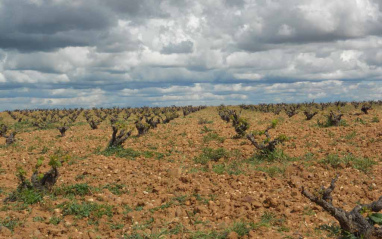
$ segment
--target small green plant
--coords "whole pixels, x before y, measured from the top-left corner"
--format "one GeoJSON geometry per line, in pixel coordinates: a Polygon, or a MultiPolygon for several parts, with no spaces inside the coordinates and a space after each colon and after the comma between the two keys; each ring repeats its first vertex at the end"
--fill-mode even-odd
{"type": "Polygon", "coordinates": [[[236,175],[243,174],[243,172],[241,169],[242,163],[238,161],[232,161],[234,162],[213,165],[213,169],[212,170],[217,174],[222,174],[226,173],[230,175],[236,175]]]}
{"type": "Polygon", "coordinates": [[[346,167],[352,167],[366,173],[370,172],[371,168],[377,163],[373,160],[368,158],[357,157],[352,154],[348,154],[341,157],[339,155],[329,154],[327,157],[319,161],[321,164],[325,165],[329,165],[333,168],[338,168],[342,165],[346,167]]]}
{"type": "Polygon", "coordinates": [[[360,124],[364,125],[367,123],[361,118],[357,117],[355,121],[356,123],[360,123],[360,124]]]}
{"type": "Polygon", "coordinates": [[[284,174],[285,170],[285,167],[274,166],[271,166],[267,167],[257,167],[256,170],[264,172],[268,174],[268,176],[272,178],[276,176],[282,174],[280,175],[284,174]]]}
{"type": "Polygon", "coordinates": [[[365,173],[369,173],[373,166],[377,164],[374,160],[368,158],[356,157],[352,155],[348,155],[350,156],[346,156],[345,159],[346,160],[350,161],[352,164],[353,168],[357,169],[365,173]]]}
{"type": "Polygon", "coordinates": [[[225,233],[227,235],[232,231],[236,232],[238,235],[238,236],[242,237],[246,235],[253,229],[254,229],[254,225],[253,223],[239,222],[235,222],[233,226],[227,229],[225,233]]]}
{"type": "Polygon", "coordinates": [[[144,208],[144,206],[137,206],[135,209],[135,211],[142,211],[144,208]]]}
{"type": "Polygon", "coordinates": [[[275,214],[271,212],[266,211],[261,217],[260,225],[261,224],[263,226],[269,227],[270,226],[276,222],[277,220],[277,218],[275,214]]]}
{"type": "Polygon", "coordinates": [[[357,134],[356,131],[352,131],[352,132],[346,135],[345,138],[345,139],[350,140],[354,138],[357,134]]]}
{"type": "Polygon", "coordinates": [[[4,202],[22,201],[27,204],[33,204],[42,200],[42,197],[45,192],[51,190],[56,182],[59,175],[58,168],[62,165],[61,159],[58,155],[54,155],[50,157],[49,166],[50,164],[51,168],[48,172],[44,173],[39,173],[38,169],[39,169],[43,162],[43,158],[41,157],[38,159],[33,173],[30,181],[26,179],[26,172],[23,168],[19,167],[16,175],[20,182],[16,190],[17,191],[12,192],[8,197],[4,199],[4,202]]]}
{"type": "Polygon", "coordinates": [[[219,239],[228,238],[228,235],[232,232],[234,232],[241,238],[248,235],[250,231],[254,229],[255,228],[255,224],[251,222],[250,223],[241,221],[242,222],[236,222],[231,226],[222,231],[217,231],[215,230],[207,232],[199,231],[190,232],[189,238],[194,239],[201,239],[199,238],[206,239],[219,239]]]}
{"type": "Polygon", "coordinates": [[[260,152],[255,154],[248,159],[247,162],[248,163],[255,165],[265,162],[271,163],[272,162],[285,162],[294,161],[297,159],[284,153],[284,151],[280,149],[277,149],[272,152],[269,152],[266,154],[260,152]]]}
{"type": "Polygon", "coordinates": [[[270,126],[272,129],[276,128],[277,124],[278,124],[278,120],[277,119],[273,119],[271,122],[271,126],[270,126]]]}
{"type": "Polygon", "coordinates": [[[12,218],[7,216],[7,217],[3,218],[5,219],[0,219],[0,226],[3,226],[7,228],[13,232],[15,228],[16,227],[20,225],[21,223],[19,219],[17,218],[12,218]]]}
{"type": "Polygon", "coordinates": [[[127,148],[125,149],[121,147],[109,147],[100,153],[105,156],[110,156],[114,155],[118,157],[123,158],[134,160],[135,158],[140,156],[141,154],[140,152],[133,150],[135,149],[127,148]]]}
{"type": "Polygon", "coordinates": [[[92,192],[92,187],[91,187],[86,183],[82,183],[84,184],[77,184],[73,185],[63,186],[56,188],[55,189],[53,193],[54,193],[54,195],[73,196],[77,196],[75,195],[81,196],[90,195],[92,192]]]}
{"type": "Polygon", "coordinates": [[[49,148],[45,146],[44,146],[41,151],[41,154],[46,154],[49,150],[49,148]]]}
{"type": "Polygon", "coordinates": [[[333,237],[338,238],[340,235],[341,237],[341,229],[338,225],[328,224],[330,225],[325,224],[323,225],[321,225],[316,228],[315,229],[315,230],[324,231],[328,232],[327,236],[329,237],[333,237]]]}
{"type": "Polygon", "coordinates": [[[107,184],[102,188],[106,189],[110,190],[109,191],[115,195],[121,195],[129,192],[126,187],[126,185],[119,184],[115,183],[110,183],[112,184],[107,184]]]}
{"type": "Polygon", "coordinates": [[[212,124],[213,122],[214,121],[209,121],[205,118],[199,118],[198,123],[199,125],[208,124],[212,124]]]}
{"type": "Polygon", "coordinates": [[[303,215],[314,216],[316,214],[313,209],[307,206],[305,206],[303,211],[303,215]]]}
{"type": "Polygon", "coordinates": [[[40,217],[38,216],[33,218],[33,222],[41,222],[45,221],[45,218],[44,217],[40,217]]]}
{"type": "Polygon", "coordinates": [[[220,137],[217,133],[208,133],[207,135],[203,137],[203,142],[206,143],[210,142],[211,141],[216,141],[222,143],[226,140],[225,139],[224,137],[220,137]]]}
{"type": "Polygon", "coordinates": [[[214,149],[209,148],[205,148],[204,150],[203,148],[203,154],[207,157],[213,161],[218,161],[219,159],[227,156],[227,151],[223,148],[219,148],[214,150],[214,149]]]}
{"type": "Polygon", "coordinates": [[[49,221],[50,224],[57,225],[62,221],[62,218],[58,217],[54,217],[56,216],[52,217],[49,221]]]}
{"type": "Polygon", "coordinates": [[[63,216],[68,215],[74,215],[76,219],[87,218],[95,219],[100,218],[104,215],[111,217],[112,215],[113,206],[109,205],[86,202],[79,203],[76,201],[72,201],[68,202],[65,202],[57,206],[62,209],[63,216]]]}
{"type": "Polygon", "coordinates": [[[28,147],[27,151],[30,152],[31,152],[36,149],[36,146],[32,145],[33,146],[28,147]]]}
{"type": "Polygon", "coordinates": [[[42,201],[43,197],[43,194],[40,192],[36,190],[32,189],[27,189],[20,191],[17,195],[17,200],[22,202],[25,204],[29,205],[37,203],[42,201]]]}
{"type": "Polygon", "coordinates": [[[111,223],[109,224],[110,228],[110,229],[114,230],[118,230],[123,228],[125,225],[121,223],[115,223],[117,224],[111,223]]]}
{"type": "Polygon", "coordinates": [[[380,121],[378,117],[376,116],[374,116],[371,121],[373,123],[379,123],[380,121]]]}
{"type": "Polygon", "coordinates": [[[225,171],[225,165],[223,164],[218,164],[213,166],[213,171],[217,174],[223,174],[225,171]]]}
{"type": "Polygon", "coordinates": [[[325,165],[329,165],[333,168],[338,168],[341,163],[345,163],[344,162],[338,155],[329,154],[327,157],[319,161],[321,164],[325,165]]]}
{"type": "Polygon", "coordinates": [[[206,133],[214,131],[215,130],[211,129],[204,125],[202,129],[201,128],[201,133],[206,133]]]}
{"type": "Polygon", "coordinates": [[[370,221],[375,224],[380,225],[382,225],[382,213],[370,213],[368,216],[369,221],[370,221]]]}
{"type": "Polygon", "coordinates": [[[227,157],[228,154],[226,150],[223,148],[214,149],[210,148],[205,148],[204,147],[203,152],[200,156],[194,158],[194,161],[197,163],[203,164],[204,165],[208,163],[210,161],[215,161],[215,162],[224,157],[227,157]]]}

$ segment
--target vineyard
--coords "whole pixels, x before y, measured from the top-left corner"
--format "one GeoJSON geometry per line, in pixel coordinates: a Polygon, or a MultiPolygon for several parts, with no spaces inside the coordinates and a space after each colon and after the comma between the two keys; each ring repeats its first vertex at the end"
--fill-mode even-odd
{"type": "Polygon", "coordinates": [[[356,102],[337,102],[329,103],[269,104],[209,107],[199,106],[152,108],[147,107],[133,108],[53,109],[20,110],[0,112],[0,238],[232,238],[352,238],[382,238],[382,101],[356,102]]]}

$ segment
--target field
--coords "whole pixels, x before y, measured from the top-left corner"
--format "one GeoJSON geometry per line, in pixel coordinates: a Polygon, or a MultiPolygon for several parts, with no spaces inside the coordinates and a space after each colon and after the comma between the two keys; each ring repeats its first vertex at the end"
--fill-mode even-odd
{"type": "Polygon", "coordinates": [[[149,108],[131,109],[106,109],[49,111],[17,111],[0,113],[0,123],[8,127],[6,135],[16,130],[15,141],[7,145],[5,137],[0,138],[0,198],[7,202],[1,202],[0,211],[1,238],[338,238],[341,232],[338,221],[318,205],[301,194],[302,187],[316,195],[321,186],[328,186],[338,173],[339,177],[332,195],[334,206],[350,211],[358,204],[370,203],[382,196],[382,104],[375,102],[367,113],[361,111],[362,103],[358,106],[342,102],[342,104],[329,104],[321,109],[319,104],[297,105],[297,114],[290,117],[285,113],[294,106],[286,105],[278,113],[274,106],[267,110],[265,106],[239,106],[188,108],[193,109],[184,116],[181,107],[171,107],[166,110],[149,108]],[[58,169],[59,175],[54,185],[47,185],[47,189],[39,190],[31,186],[29,180],[35,170],[39,180],[52,168],[58,169]],[[279,139],[274,151],[260,150],[253,145],[246,135],[251,132],[258,142],[268,143],[273,139],[279,139]],[[112,137],[112,125],[118,130],[125,129],[126,140],[120,145],[108,146],[112,137]],[[232,125],[232,113],[228,123],[222,119],[227,112],[237,112],[241,127],[245,122],[244,133],[238,133],[232,125]],[[329,125],[327,120],[331,110],[336,113],[339,109],[343,115],[338,125],[329,125]],[[302,112],[309,107],[318,113],[309,121],[302,112]],[[159,119],[157,127],[149,127],[147,121],[152,115],[154,119],[159,119]],[[63,137],[56,127],[69,127],[63,137]],[[30,185],[19,190],[20,179],[24,180],[30,185]],[[97,121],[98,129],[90,129],[91,120],[97,121]],[[158,115],[166,116],[170,122],[164,122],[158,115]],[[266,132],[271,137],[267,141],[266,132]]]}

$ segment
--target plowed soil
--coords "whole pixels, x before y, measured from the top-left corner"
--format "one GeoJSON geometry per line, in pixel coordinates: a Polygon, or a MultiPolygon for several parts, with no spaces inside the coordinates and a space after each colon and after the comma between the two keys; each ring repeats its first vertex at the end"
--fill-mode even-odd
{"type": "MultiPolygon", "coordinates": [[[[233,126],[221,120],[214,106],[174,120],[167,124],[162,124],[140,137],[132,136],[123,145],[124,149],[131,149],[126,157],[104,152],[111,135],[110,122],[103,121],[99,129],[91,130],[81,114],[76,122],[67,132],[65,137],[59,137],[58,129],[38,130],[32,127],[23,128],[16,136],[17,142],[10,146],[5,146],[5,138],[0,139],[0,200],[4,199],[17,188],[19,182],[16,176],[17,167],[22,166],[30,178],[38,158],[44,157],[42,172],[49,170],[49,156],[56,155],[67,159],[59,169],[60,176],[53,192],[46,193],[41,201],[30,205],[19,202],[1,203],[0,218],[2,224],[0,234],[2,238],[238,238],[319,238],[336,237],[338,224],[333,217],[301,195],[301,186],[313,192],[321,186],[328,186],[332,177],[340,176],[333,194],[333,205],[350,210],[359,203],[370,203],[382,196],[382,109],[372,109],[367,116],[349,106],[343,118],[348,125],[322,128],[317,126],[317,119],[324,121],[325,112],[321,112],[310,121],[306,121],[302,112],[290,118],[283,113],[279,115],[243,110],[242,115],[250,122],[250,130],[264,130],[274,118],[279,120],[276,128],[269,131],[273,138],[283,133],[289,140],[277,146],[280,153],[273,162],[256,160],[254,156],[258,153],[246,138],[236,138],[233,126]],[[206,148],[224,149],[224,156],[217,161],[210,161],[204,164],[198,161],[206,148]],[[86,187],[85,193],[63,193],[64,189],[74,185],[86,187]],[[336,163],[335,156],[356,158],[358,161],[336,163]],[[368,158],[376,164],[369,166],[365,163],[368,158]],[[95,209],[91,205],[97,205],[105,209],[95,209]],[[200,124],[200,119],[206,119],[206,123],[200,124]]],[[[0,116],[8,123],[14,122],[4,111],[0,116]]]]}

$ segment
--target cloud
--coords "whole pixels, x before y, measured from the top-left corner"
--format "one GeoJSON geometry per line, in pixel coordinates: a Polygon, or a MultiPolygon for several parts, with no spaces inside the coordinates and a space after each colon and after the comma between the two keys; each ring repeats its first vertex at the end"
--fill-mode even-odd
{"type": "Polygon", "coordinates": [[[1,72],[0,74],[0,82],[5,83],[6,81],[5,77],[1,72]]]}
{"type": "Polygon", "coordinates": [[[247,103],[318,100],[328,100],[349,99],[354,100],[381,99],[382,65],[382,5],[380,0],[318,1],[298,0],[272,1],[252,0],[197,1],[179,0],[104,1],[94,0],[64,1],[60,0],[0,0],[0,110],[27,107],[64,107],[94,105],[110,106],[119,105],[141,106],[146,105],[247,103]]]}
{"type": "Polygon", "coordinates": [[[193,42],[189,41],[183,41],[177,44],[170,43],[170,44],[164,47],[163,48],[161,51],[162,54],[172,54],[176,53],[179,54],[192,53],[193,49],[193,42]]]}

